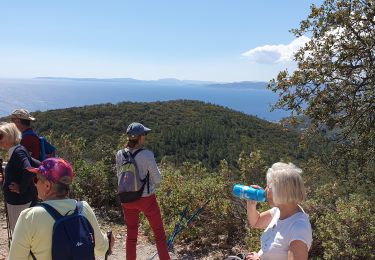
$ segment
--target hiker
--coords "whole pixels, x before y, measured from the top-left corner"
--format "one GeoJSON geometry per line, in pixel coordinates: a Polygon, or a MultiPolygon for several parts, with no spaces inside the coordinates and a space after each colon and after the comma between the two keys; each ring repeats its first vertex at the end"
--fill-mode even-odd
{"type": "Polygon", "coordinates": [[[140,212],[143,212],[149,222],[153,232],[159,257],[159,259],[164,260],[170,259],[167,246],[165,233],[157,200],[155,194],[155,188],[161,181],[161,175],[156,163],[153,152],[143,148],[146,135],[152,130],[139,123],[135,122],[129,125],[126,132],[127,136],[127,141],[124,149],[117,152],[116,159],[116,168],[118,176],[122,171],[122,167],[125,162],[125,156],[128,152],[131,153],[134,158],[140,177],[147,180],[146,186],[143,191],[141,197],[136,200],[131,202],[121,203],[124,215],[124,221],[127,229],[126,246],[126,260],[136,260],[136,248],[139,223],[139,216],[140,212]]]}
{"type": "MultiPolygon", "coordinates": [[[[23,211],[22,212],[16,225],[9,254],[9,260],[27,259],[31,259],[31,254],[34,255],[33,259],[40,259],[47,260],[52,259],[52,255],[53,231],[55,220],[44,207],[38,205],[23,211]]],[[[71,165],[62,158],[50,158],[43,161],[38,168],[27,168],[34,177],[34,183],[38,191],[38,197],[62,215],[69,215],[73,214],[77,204],[76,200],[68,198],[73,178],[73,173],[71,165]]],[[[110,247],[108,242],[107,235],[101,232],[97,219],[92,209],[87,202],[82,201],[82,212],[93,228],[94,250],[96,256],[101,256],[105,254],[109,248],[111,249],[114,244],[114,238],[112,234],[110,241],[111,241],[110,247]]],[[[55,241],[58,245],[66,241],[55,241]]],[[[81,259],[89,259],[86,256],[81,259]]],[[[86,246],[81,244],[77,246],[86,246]]]]}
{"type": "MultiPolygon", "coordinates": [[[[304,200],[306,195],[305,189],[301,175],[302,170],[298,168],[292,163],[287,164],[279,162],[274,164],[268,169],[266,178],[267,182],[266,193],[268,203],[272,208],[269,210],[259,213],[256,209],[257,202],[252,200],[247,200],[247,215],[250,226],[254,228],[265,229],[261,237],[261,248],[259,252],[251,252],[246,257],[247,260],[254,259],[307,259],[309,250],[312,242],[312,231],[308,215],[307,215],[299,204],[304,200]]],[[[251,185],[255,188],[261,188],[256,185],[251,185]]]]}
{"type": "Polygon", "coordinates": [[[4,178],[0,177],[0,184],[2,181],[5,201],[8,213],[9,226],[11,231],[13,231],[17,220],[21,211],[36,203],[37,199],[37,192],[33,182],[34,175],[26,170],[29,167],[36,166],[39,162],[31,158],[25,147],[20,144],[20,132],[14,123],[0,123],[0,148],[8,151],[8,162],[4,170],[4,178]]]}
{"type": "Polygon", "coordinates": [[[29,135],[25,135],[24,133],[29,132],[33,132],[31,125],[31,122],[35,120],[26,109],[15,109],[9,116],[10,120],[15,124],[20,131],[21,131],[22,135],[21,145],[23,145],[29,152],[32,157],[39,160],[40,149],[40,145],[38,136],[30,134],[29,135]]]}

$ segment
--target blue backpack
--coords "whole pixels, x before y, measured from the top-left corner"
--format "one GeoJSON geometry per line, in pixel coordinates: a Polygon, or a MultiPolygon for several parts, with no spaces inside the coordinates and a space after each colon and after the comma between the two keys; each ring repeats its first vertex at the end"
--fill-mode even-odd
{"type": "Polygon", "coordinates": [[[56,149],[53,145],[52,145],[43,137],[39,136],[34,132],[30,129],[29,129],[22,133],[22,138],[28,135],[31,135],[37,137],[39,140],[40,147],[40,151],[38,160],[41,161],[45,160],[46,158],[55,157],[56,149]]]}
{"type": "MultiPolygon", "coordinates": [[[[73,214],[67,215],[70,211],[63,216],[55,209],[51,206],[45,203],[37,204],[44,208],[55,220],[52,236],[52,260],[95,260],[94,247],[95,247],[94,234],[93,228],[87,219],[82,213],[83,205],[82,201],[77,201],[76,207],[73,214]]],[[[37,258],[31,253],[34,260],[37,258]]]]}

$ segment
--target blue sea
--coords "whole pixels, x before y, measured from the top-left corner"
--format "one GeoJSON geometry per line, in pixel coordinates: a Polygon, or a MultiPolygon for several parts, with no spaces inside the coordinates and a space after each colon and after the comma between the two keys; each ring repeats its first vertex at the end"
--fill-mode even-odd
{"type": "Polygon", "coordinates": [[[215,84],[204,82],[196,82],[172,80],[146,81],[130,79],[80,79],[58,78],[36,78],[34,79],[0,79],[0,117],[8,115],[13,109],[23,107],[31,111],[73,107],[95,104],[106,103],[116,103],[125,101],[140,102],[145,102],[175,100],[183,99],[186,100],[197,100],[219,105],[270,121],[277,121],[284,117],[289,116],[287,112],[279,110],[270,112],[271,105],[276,102],[278,95],[266,89],[266,82],[247,82],[239,83],[215,84]]]}

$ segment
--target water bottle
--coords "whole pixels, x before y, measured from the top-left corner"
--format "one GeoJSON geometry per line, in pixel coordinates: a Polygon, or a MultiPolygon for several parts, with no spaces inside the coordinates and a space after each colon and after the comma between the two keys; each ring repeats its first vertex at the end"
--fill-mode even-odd
{"type": "Polygon", "coordinates": [[[257,189],[250,186],[247,186],[239,184],[234,184],[232,192],[233,196],[243,199],[250,200],[254,200],[260,202],[264,202],[266,199],[266,195],[265,190],[261,189],[257,189]]]}

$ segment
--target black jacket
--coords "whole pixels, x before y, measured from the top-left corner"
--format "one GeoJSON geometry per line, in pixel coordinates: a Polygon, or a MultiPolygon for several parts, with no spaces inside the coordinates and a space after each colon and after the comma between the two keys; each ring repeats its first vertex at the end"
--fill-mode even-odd
{"type": "Polygon", "coordinates": [[[31,173],[26,170],[27,167],[36,167],[35,163],[31,158],[25,147],[21,145],[17,145],[10,158],[6,166],[5,171],[5,178],[3,184],[3,188],[5,200],[8,204],[15,205],[20,205],[36,201],[37,197],[37,191],[33,181],[35,174],[31,173]],[[12,181],[20,185],[20,193],[10,192],[9,189],[9,185],[12,181]]]}

